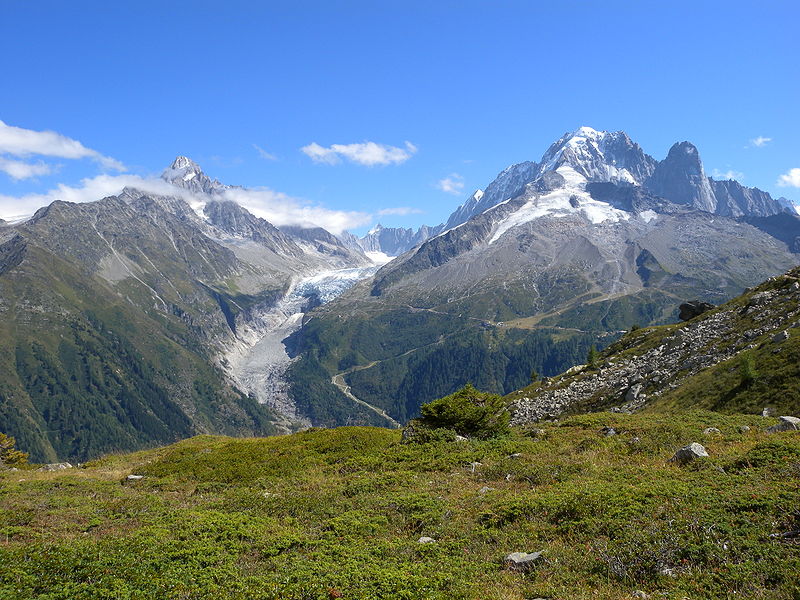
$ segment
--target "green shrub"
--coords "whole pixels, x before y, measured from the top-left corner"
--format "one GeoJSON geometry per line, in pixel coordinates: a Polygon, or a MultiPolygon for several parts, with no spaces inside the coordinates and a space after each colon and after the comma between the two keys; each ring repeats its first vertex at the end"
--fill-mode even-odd
{"type": "Polygon", "coordinates": [[[481,392],[474,388],[471,384],[467,384],[464,388],[448,396],[433,401],[421,407],[422,418],[418,420],[424,427],[451,429],[461,435],[483,438],[495,437],[509,432],[510,413],[506,402],[498,395],[481,392]]]}

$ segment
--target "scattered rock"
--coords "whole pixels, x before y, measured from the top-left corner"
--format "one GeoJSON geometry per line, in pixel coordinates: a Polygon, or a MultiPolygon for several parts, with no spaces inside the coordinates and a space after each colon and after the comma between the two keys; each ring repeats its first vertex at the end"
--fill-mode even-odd
{"type": "Polygon", "coordinates": [[[688,321],[716,307],[715,305],[705,302],[695,300],[679,305],[679,318],[684,321],[688,321]]]}
{"type": "Polygon", "coordinates": [[[762,411],[761,416],[764,417],[770,417],[774,416],[775,412],[774,408],[769,407],[765,407],[762,411]]]}
{"type": "Polygon", "coordinates": [[[631,402],[637,399],[641,393],[642,388],[642,384],[638,383],[629,388],[626,393],[625,398],[625,402],[631,402]]]}
{"type": "Polygon", "coordinates": [[[484,486],[478,490],[479,495],[480,494],[484,494],[495,489],[496,488],[493,488],[488,486],[484,486]]]}
{"type": "Polygon", "coordinates": [[[507,458],[512,459],[517,459],[521,457],[522,455],[523,454],[516,452],[518,453],[513,453],[508,456],[507,458]]]}
{"type": "Polygon", "coordinates": [[[542,560],[542,555],[544,551],[532,552],[534,553],[515,552],[510,554],[505,557],[504,562],[505,566],[511,570],[524,572],[533,569],[538,561],[542,560]]]}
{"type": "Polygon", "coordinates": [[[126,477],[126,480],[131,481],[137,481],[142,479],[145,477],[142,475],[137,475],[131,474],[126,477]]]}
{"type": "Polygon", "coordinates": [[[789,332],[786,330],[784,330],[772,336],[771,341],[774,343],[780,343],[789,339],[789,332]]]}
{"type": "Polygon", "coordinates": [[[600,431],[604,436],[609,437],[618,435],[616,430],[613,428],[608,426],[604,426],[600,431]]]}
{"type": "Polygon", "coordinates": [[[648,600],[652,597],[651,596],[643,591],[639,590],[635,590],[631,595],[632,598],[647,600],[648,600]]]}
{"type": "Polygon", "coordinates": [[[670,462],[676,462],[680,464],[686,464],[698,458],[704,458],[709,456],[704,447],[700,443],[694,442],[679,449],[670,460],[670,462]]]}
{"type": "Polygon", "coordinates": [[[745,425],[743,425],[738,427],[738,431],[741,433],[746,433],[750,431],[750,427],[745,425]]]}
{"type": "Polygon", "coordinates": [[[767,429],[767,433],[774,433],[787,431],[800,430],[800,418],[792,416],[779,416],[779,423],[767,429]]]}
{"type": "Polygon", "coordinates": [[[72,464],[67,462],[58,463],[46,464],[37,469],[39,471],[57,471],[74,468],[72,464]]]}
{"type": "Polygon", "coordinates": [[[703,435],[712,435],[721,434],[721,430],[715,427],[709,427],[703,430],[703,435]]]}
{"type": "Polygon", "coordinates": [[[482,466],[482,463],[476,461],[471,463],[470,464],[471,472],[474,473],[478,467],[482,466]]]}
{"type": "Polygon", "coordinates": [[[456,435],[455,437],[455,441],[460,442],[465,442],[470,440],[467,437],[459,435],[456,435]]]}
{"type": "Polygon", "coordinates": [[[416,430],[413,424],[409,424],[402,430],[401,437],[401,441],[409,441],[414,438],[416,434],[416,430]]]}
{"type": "Polygon", "coordinates": [[[429,544],[434,543],[437,541],[435,539],[430,537],[424,536],[423,536],[419,538],[418,543],[421,544],[429,544]]]}

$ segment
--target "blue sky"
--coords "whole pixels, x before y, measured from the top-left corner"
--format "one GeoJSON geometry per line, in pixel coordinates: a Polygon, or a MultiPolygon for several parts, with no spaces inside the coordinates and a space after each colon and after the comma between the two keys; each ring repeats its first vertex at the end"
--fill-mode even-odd
{"type": "Polygon", "coordinates": [[[0,5],[0,121],[0,217],[23,213],[58,196],[83,201],[118,184],[158,175],[178,153],[194,158],[208,174],[230,184],[262,188],[263,207],[311,209],[323,221],[363,231],[378,219],[387,225],[439,224],[475,188],[484,187],[508,164],[537,159],[562,134],[584,124],[602,130],[624,130],[650,154],[662,159],[674,141],[689,140],[698,146],[708,173],[731,174],[744,183],[800,202],[800,170],[800,53],[796,40],[800,11],[798,2],[636,1],[429,1],[197,2],[191,3],[4,0],[0,5]],[[26,130],[55,132],[49,138],[33,137],[15,146],[26,130]]]}

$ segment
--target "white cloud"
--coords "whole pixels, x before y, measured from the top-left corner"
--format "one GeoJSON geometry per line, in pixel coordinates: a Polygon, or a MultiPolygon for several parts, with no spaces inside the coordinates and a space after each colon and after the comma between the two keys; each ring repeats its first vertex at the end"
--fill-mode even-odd
{"type": "Polygon", "coordinates": [[[53,131],[36,131],[7,125],[0,120],[0,154],[5,154],[17,157],[25,157],[36,155],[73,159],[89,158],[97,162],[105,168],[120,171],[126,170],[125,166],[117,160],[86,147],[78,141],[67,137],[53,131]]]}
{"type": "Polygon", "coordinates": [[[42,162],[34,163],[29,163],[8,159],[0,156],[0,171],[3,171],[15,180],[25,179],[37,176],[50,174],[53,170],[52,166],[42,162]]]}
{"type": "Polygon", "coordinates": [[[265,160],[272,161],[277,160],[277,156],[266,151],[257,144],[252,144],[253,148],[257,151],[260,157],[265,160]]]}
{"type": "Polygon", "coordinates": [[[792,168],[785,174],[781,174],[776,184],[781,187],[796,187],[800,188],[800,168],[792,168]]]}
{"type": "Polygon", "coordinates": [[[424,211],[413,207],[395,207],[391,208],[388,208],[377,211],[377,215],[382,216],[405,216],[413,214],[423,214],[424,211]]]}
{"type": "MultiPolygon", "coordinates": [[[[95,201],[111,195],[117,195],[126,187],[131,187],[154,194],[182,197],[193,205],[207,201],[208,197],[196,196],[184,189],[172,185],[158,178],[145,178],[134,175],[121,175],[113,176],[105,174],[81,180],[79,187],[62,184],[44,194],[31,194],[20,197],[0,195],[0,218],[12,221],[31,215],[38,209],[57,200],[77,203],[95,201]]],[[[346,229],[359,227],[370,223],[372,216],[364,212],[331,210],[269,189],[252,189],[236,188],[225,191],[225,198],[237,202],[255,215],[264,218],[276,226],[293,225],[304,227],[320,226],[337,235],[346,229]]]]}
{"type": "Polygon", "coordinates": [[[371,215],[362,212],[331,210],[266,188],[254,189],[234,188],[225,191],[225,198],[236,202],[257,216],[265,219],[276,226],[292,225],[304,227],[321,227],[337,235],[345,230],[368,224],[371,220],[371,215]]]}
{"type": "Polygon", "coordinates": [[[134,175],[118,175],[114,176],[105,174],[83,179],[77,187],[60,184],[55,188],[40,194],[30,194],[19,197],[0,195],[0,218],[12,219],[31,215],[38,209],[51,203],[56,200],[78,203],[94,201],[101,199],[107,196],[119,194],[126,187],[133,187],[150,193],[166,195],[180,195],[181,190],[160,179],[150,178],[144,178],[134,175]]]}
{"type": "Polygon", "coordinates": [[[736,171],[730,169],[724,172],[720,171],[721,170],[715,168],[712,172],[712,178],[719,180],[727,180],[731,179],[735,180],[740,181],[744,179],[744,173],[736,171]]]}
{"type": "Polygon", "coordinates": [[[452,174],[438,181],[436,185],[437,189],[451,194],[458,195],[462,194],[464,189],[464,184],[463,177],[456,173],[452,173],[452,174]]]}
{"type": "Polygon", "coordinates": [[[761,136],[759,136],[750,140],[751,144],[756,147],[763,147],[768,143],[772,141],[772,138],[761,136]]]}
{"type": "Polygon", "coordinates": [[[340,163],[343,158],[355,163],[367,166],[383,166],[391,164],[400,164],[406,161],[417,152],[417,147],[406,140],[404,148],[390,146],[369,141],[361,143],[345,144],[334,144],[327,148],[320,145],[315,142],[301,148],[302,152],[308,156],[315,162],[333,165],[340,163]]]}

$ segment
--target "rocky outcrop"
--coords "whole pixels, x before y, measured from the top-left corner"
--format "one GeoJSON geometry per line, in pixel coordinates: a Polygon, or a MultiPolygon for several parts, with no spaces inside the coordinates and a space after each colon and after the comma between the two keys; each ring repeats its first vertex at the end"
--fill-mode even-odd
{"type": "Polygon", "coordinates": [[[679,310],[679,318],[683,321],[688,321],[716,307],[713,304],[695,300],[680,305],[679,310]]]}

